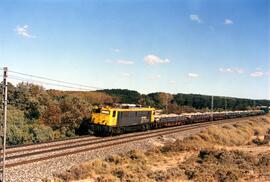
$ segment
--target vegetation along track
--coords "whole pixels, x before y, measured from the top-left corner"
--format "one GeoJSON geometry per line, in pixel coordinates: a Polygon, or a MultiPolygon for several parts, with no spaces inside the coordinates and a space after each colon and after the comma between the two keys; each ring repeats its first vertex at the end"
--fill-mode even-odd
{"type": "Polygon", "coordinates": [[[7,162],[6,167],[13,167],[21,165],[50,159],[88,151],[105,148],[111,146],[123,144],[136,141],[156,137],[162,135],[166,135],[194,129],[198,129],[204,127],[212,125],[218,125],[237,121],[234,119],[229,120],[223,120],[186,125],[179,126],[148,131],[149,132],[144,132],[128,134],[114,137],[98,138],[90,138],[93,140],[84,141],[88,139],[85,136],[83,141],[74,140],[70,140],[66,142],[58,144],[54,144],[56,143],[51,141],[52,145],[42,146],[27,148],[22,149],[18,148],[14,151],[9,151],[7,157],[7,162]],[[13,160],[18,160],[14,163],[13,160]],[[39,156],[35,158],[32,156],[39,156]]]}

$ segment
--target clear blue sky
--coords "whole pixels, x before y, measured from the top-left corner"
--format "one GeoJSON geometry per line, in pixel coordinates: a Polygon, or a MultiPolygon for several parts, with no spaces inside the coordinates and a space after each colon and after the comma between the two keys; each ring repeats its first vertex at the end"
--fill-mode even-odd
{"type": "Polygon", "coordinates": [[[270,36],[270,2],[266,0],[179,0],[175,1],[155,0],[136,0],[132,1],[116,0],[107,1],[99,0],[78,1],[70,0],[0,0],[0,66],[7,66],[12,70],[38,75],[105,88],[125,88],[137,90],[142,93],[161,91],[173,93],[195,93],[254,98],[270,98],[270,36]]]}

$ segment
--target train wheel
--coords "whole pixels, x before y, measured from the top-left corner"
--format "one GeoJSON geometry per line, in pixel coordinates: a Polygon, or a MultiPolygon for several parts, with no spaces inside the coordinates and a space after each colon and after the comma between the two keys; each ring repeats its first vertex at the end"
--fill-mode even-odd
{"type": "Polygon", "coordinates": [[[150,130],[151,129],[150,124],[146,124],[146,130],[150,130]]]}
{"type": "Polygon", "coordinates": [[[142,126],[141,124],[141,131],[145,131],[148,130],[147,124],[143,124],[142,126]]]}
{"type": "Polygon", "coordinates": [[[119,135],[123,133],[122,129],[120,128],[122,127],[117,127],[116,129],[115,127],[113,131],[114,135],[119,135]]]}

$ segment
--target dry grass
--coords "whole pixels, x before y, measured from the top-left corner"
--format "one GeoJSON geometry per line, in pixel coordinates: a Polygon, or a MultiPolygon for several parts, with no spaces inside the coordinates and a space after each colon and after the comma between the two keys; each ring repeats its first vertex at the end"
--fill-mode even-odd
{"type": "Polygon", "coordinates": [[[260,135],[266,132],[270,126],[270,121],[269,117],[257,117],[255,118],[249,119],[242,121],[244,122],[239,122],[235,124],[227,124],[222,127],[214,126],[211,127],[206,130],[203,131],[196,135],[189,138],[187,138],[185,142],[199,144],[199,146],[203,146],[203,147],[211,145],[216,145],[235,146],[248,144],[254,137],[254,135],[260,135]]]}
{"type": "Polygon", "coordinates": [[[198,155],[183,163],[178,166],[184,170],[189,180],[198,181],[237,181],[241,180],[246,181],[251,181],[259,175],[257,174],[264,174],[270,171],[270,158],[269,160],[270,152],[269,154],[257,157],[248,153],[237,151],[218,150],[210,149],[205,149],[200,151],[198,155]]]}
{"type": "Polygon", "coordinates": [[[254,137],[264,135],[270,127],[270,115],[243,120],[236,124],[228,124],[221,127],[214,126],[182,141],[178,140],[173,143],[169,143],[162,147],[156,147],[145,152],[138,150],[133,150],[125,154],[110,156],[102,160],[99,159],[91,162],[72,167],[69,171],[55,175],[55,181],[75,181],[81,179],[88,179],[84,181],[102,181],[106,182],[123,181],[179,181],[183,180],[202,181],[228,181],[251,180],[260,177],[264,177],[268,180],[270,180],[265,174],[270,174],[270,151],[256,156],[248,153],[236,150],[226,150],[221,147],[228,146],[243,146],[250,145],[254,137]],[[182,156],[189,152],[188,158],[184,161],[182,156]]]}

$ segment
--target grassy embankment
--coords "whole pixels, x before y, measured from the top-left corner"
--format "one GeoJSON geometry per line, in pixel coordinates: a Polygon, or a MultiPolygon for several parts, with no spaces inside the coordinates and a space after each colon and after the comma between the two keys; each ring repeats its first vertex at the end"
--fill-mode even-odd
{"type": "Polygon", "coordinates": [[[54,182],[65,181],[138,181],[219,181],[270,181],[270,147],[269,143],[270,139],[270,115],[245,119],[239,119],[242,121],[235,124],[227,124],[223,126],[214,126],[209,128],[182,141],[178,140],[172,143],[168,143],[163,146],[151,149],[145,152],[138,150],[131,151],[126,154],[114,155],[108,157],[104,159],[98,159],[91,162],[87,162],[73,167],[68,171],[55,175],[54,182]]]}

